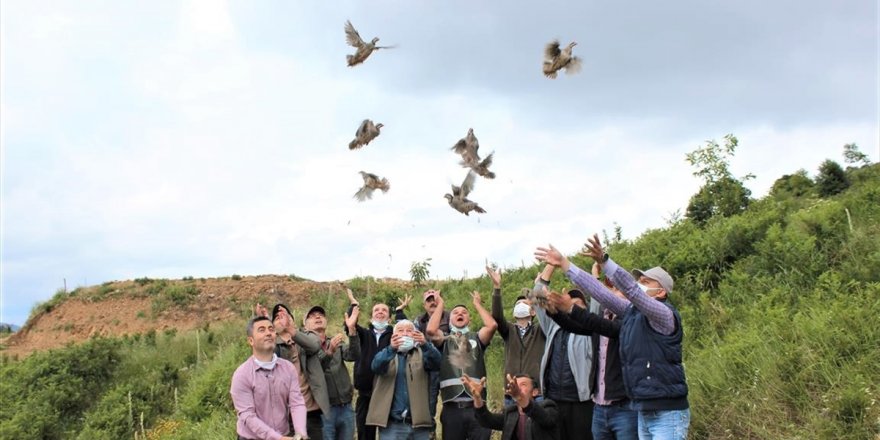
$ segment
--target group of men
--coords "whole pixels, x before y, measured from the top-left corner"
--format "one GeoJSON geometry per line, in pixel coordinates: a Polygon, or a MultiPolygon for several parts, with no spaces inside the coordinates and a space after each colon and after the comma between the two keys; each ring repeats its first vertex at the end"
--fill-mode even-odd
{"type": "Polygon", "coordinates": [[[493,286],[491,313],[483,307],[480,293],[472,292],[472,306],[483,326],[471,329],[471,308],[457,303],[447,310],[441,292],[431,289],[422,294],[424,313],[410,321],[404,312],[413,298],[405,296],[392,317],[388,304],[373,304],[368,325],[359,325],[360,303],[348,289],[350,305],[344,316],[344,333],[328,335],[326,310],[319,306],[310,307],[298,329],[291,311],[281,303],[268,310],[258,304],[246,330],[253,354],[232,375],[231,395],[238,416],[237,431],[239,439],[306,439],[353,440],[398,439],[428,440],[436,435],[438,399],[442,409],[439,417],[443,440],[489,440],[492,430],[501,431],[503,440],[574,439],[686,439],[690,416],[682,357],[682,328],[680,315],[667,300],[673,289],[673,278],[660,267],[628,273],[608,257],[595,234],[586,244],[583,252],[595,260],[591,274],[577,267],[552,246],[535,250],[535,258],[547,264],[531,288],[515,301],[512,322],[504,319],[500,272],[486,267],[493,286]],[[497,330],[504,342],[504,405],[499,413],[487,409],[485,352],[497,330]],[[559,268],[576,287],[561,294],[549,289],[551,275],[559,268]],[[354,363],[352,376],[346,362],[354,363]]]}

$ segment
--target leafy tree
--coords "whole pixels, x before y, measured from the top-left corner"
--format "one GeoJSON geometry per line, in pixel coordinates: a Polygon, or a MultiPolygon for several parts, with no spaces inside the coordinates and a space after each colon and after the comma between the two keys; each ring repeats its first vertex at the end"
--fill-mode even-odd
{"type": "Polygon", "coordinates": [[[421,286],[423,282],[427,280],[430,274],[431,258],[428,258],[420,262],[414,262],[411,264],[410,271],[411,279],[416,285],[421,286]]]}
{"type": "Polygon", "coordinates": [[[819,166],[819,174],[816,178],[816,184],[820,197],[828,197],[839,193],[848,188],[850,184],[845,172],[837,162],[827,159],[819,166]]]}
{"type": "Polygon", "coordinates": [[[807,171],[802,169],[793,174],[784,176],[776,180],[770,190],[770,195],[777,198],[784,197],[793,197],[798,198],[809,194],[813,192],[815,188],[815,184],[807,175],[807,171]]]}
{"type": "Polygon", "coordinates": [[[844,153],[843,153],[846,164],[854,164],[861,163],[864,165],[870,165],[871,162],[867,155],[861,152],[858,147],[855,143],[844,144],[844,153]]]}
{"type": "Polygon", "coordinates": [[[742,212],[749,204],[751,192],[741,182],[755,177],[750,173],[737,180],[729,170],[729,159],[734,156],[735,150],[738,145],[738,140],[733,134],[726,134],[723,146],[712,140],[707,141],[706,145],[686,155],[686,159],[696,170],[692,174],[705,180],[698,193],[692,196],[686,211],[686,216],[699,224],[703,224],[716,214],[725,217],[742,212]]]}

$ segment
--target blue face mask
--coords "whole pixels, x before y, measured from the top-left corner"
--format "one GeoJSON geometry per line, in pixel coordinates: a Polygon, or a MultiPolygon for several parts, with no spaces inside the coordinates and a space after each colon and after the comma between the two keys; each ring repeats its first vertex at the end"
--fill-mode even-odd
{"type": "Polygon", "coordinates": [[[464,334],[469,333],[469,327],[467,326],[460,328],[450,324],[450,329],[451,333],[455,333],[464,334]]]}
{"type": "Polygon", "coordinates": [[[409,336],[403,336],[401,345],[396,349],[401,353],[407,353],[415,347],[415,343],[413,338],[409,336]]]}
{"type": "Polygon", "coordinates": [[[374,329],[381,331],[386,330],[384,329],[388,327],[388,321],[380,321],[372,320],[371,322],[374,329]]]}

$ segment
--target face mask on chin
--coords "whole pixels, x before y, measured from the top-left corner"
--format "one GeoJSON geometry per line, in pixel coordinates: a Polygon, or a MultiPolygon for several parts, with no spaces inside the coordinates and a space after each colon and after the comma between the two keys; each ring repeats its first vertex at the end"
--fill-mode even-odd
{"type": "Polygon", "coordinates": [[[521,303],[516,304],[513,310],[513,314],[514,318],[526,318],[530,316],[531,311],[531,307],[527,304],[523,302],[519,302],[521,303]]]}
{"type": "Polygon", "coordinates": [[[273,356],[271,361],[267,362],[263,362],[256,359],[254,359],[254,362],[261,368],[267,370],[273,370],[275,367],[278,359],[277,354],[273,353],[273,356]]]}
{"type": "Polygon", "coordinates": [[[388,322],[387,320],[383,321],[372,320],[371,322],[374,329],[381,331],[386,330],[384,329],[388,327],[388,322]]]}
{"type": "Polygon", "coordinates": [[[450,324],[450,329],[451,333],[464,334],[469,333],[469,328],[468,326],[462,327],[460,328],[450,324]]]}

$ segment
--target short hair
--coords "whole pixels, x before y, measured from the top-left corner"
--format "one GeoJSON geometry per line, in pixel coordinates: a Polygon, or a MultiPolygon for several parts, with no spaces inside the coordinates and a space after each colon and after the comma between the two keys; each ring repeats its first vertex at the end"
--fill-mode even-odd
{"type": "Polygon", "coordinates": [[[533,388],[536,389],[540,390],[538,382],[535,378],[528,374],[518,374],[513,378],[517,379],[522,378],[529,378],[532,383],[533,388]]]}
{"type": "Polygon", "coordinates": [[[523,295],[519,295],[516,299],[515,302],[519,302],[521,300],[526,300],[528,299],[527,296],[523,295]]]}
{"type": "Polygon", "coordinates": [[[450,309],[450,312],[455,309],[460,307],[465,309],[469,314],[469,310],[466,305],[462,304],[458,304],[454,306],[450,309]]]}
{"type": "Polygon", "coordinates": [[[405,325],[408,325],[415,329],[415,326],[413,322],[407,319],[403,319],[399,321],[394,325],[393,330],[395,332],[397,331],[399,327],[401,327],[405,325]]]}
{"type": "Polygon", "coordinates": [[[255,323],[261,321],[266,320],[264,321],[269,321],[271,325],[272,322],[268,317],[264,316],[256,316],[251,319],[248,322],[246,329],[247,334],[248,338],[253,336],[253,330],[255,323]]]}

